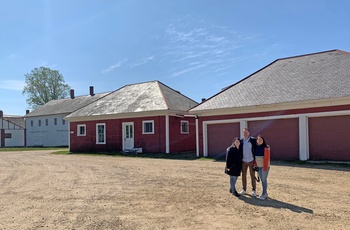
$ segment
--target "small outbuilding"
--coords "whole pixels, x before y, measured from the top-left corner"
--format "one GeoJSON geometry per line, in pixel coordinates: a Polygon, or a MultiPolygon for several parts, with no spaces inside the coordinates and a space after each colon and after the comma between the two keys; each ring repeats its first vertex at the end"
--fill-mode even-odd
{"type": "Polygon", "coordinates": [[[108,152],[131,151],[155,153],[194,152],[196,147],[196,130],[195,117],[188,114],[187,110],[197,105],[198,103],[175,90],[158,81],[147,82],[127,85],[92,103],[68,115],[63,118],[69,121],[70,143],[69,148],[71,152],[108,152]]]}
{"type": "Polygon", "coordinates": [[[4,115],[3,111],[1,109],[0,112],[0,147],[21,147],[25,146],[25,128],[24,119],[22,116],[18,116],[4,115]]]}

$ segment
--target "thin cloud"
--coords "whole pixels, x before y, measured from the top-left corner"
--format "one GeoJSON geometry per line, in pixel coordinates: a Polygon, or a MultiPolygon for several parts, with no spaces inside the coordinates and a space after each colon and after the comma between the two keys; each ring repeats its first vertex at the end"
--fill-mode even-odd
{"type": "Polygon", "coordinates": [[[133,68],[138,66],[143,65],[154,59],[154,56],[147,56],[149,57],[144,57],[142,58],[137,62],[131,65],[129,65],[133,68]]]}
{"type": "Polygon", "coordinates": [[[256,36],[245,36],[224,26],[213,25],[205,21],[201,20],[196,21],[188,18],[187,20],[180,18],[172,24],[169,24],[165,31],[165,39],[167,43],[164,47],[162,55],[163,59],[181,66],[181,69],[172,70],[170,74],[171,77],[176,77],[197,71],[195,73],[211,72],[216,75],[226,72],[235,65],[237,61],[242,61],[241,57],[237,53],[237,49],[246,45],[246,43],[251,41],[256,36]],[[196,65],[190,63],[200,63],[196,65]]]}
{"type": "Polygon", "coordinates": [[[4,80],[0,81],[0,89],[12,90],[17,91],[22,91],[25,85],[25,83],[24,81],[16,80],[4,80]]]}
{"type": "Polygon", "coordinates": [[[106,73],[110,72],[114,69],[119,67],[122,66],[123,63],[127,61],[127,59],[123,59],[125,60],[120,61],[117,63],[103,70],[102,71],[103,74],[106,73]]]}
{"type": "Polygon", "coordinates": [[[195,66],[176,72],[171,75],[171,77],[174,77],[185,74],[186,73],[191,72],[195,70],[200,69],[206,66],[207,65],[201,65],[203,64],[195,66]]]}

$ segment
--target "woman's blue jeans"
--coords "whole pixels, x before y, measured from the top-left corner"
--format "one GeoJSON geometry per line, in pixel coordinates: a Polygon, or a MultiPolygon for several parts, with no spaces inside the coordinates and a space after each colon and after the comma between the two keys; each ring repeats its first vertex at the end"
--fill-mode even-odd
{"type": "Polygon", "coordinates": [[[262,185],[263,191],[262,190],[262,195],[266,195],[267,193],[267,188],[268,184],[267,183],[267,179],[270,167],[265,171],[264,172],[263,167],[259,167],[259,171],[258,172],[262,185]]]}
{"type": "Polygon", "coordinates": [[[231,176],[230,174],[230,188],[233,194],[236,190],[236,188],[235,187],[238,176],[231,176]]]}

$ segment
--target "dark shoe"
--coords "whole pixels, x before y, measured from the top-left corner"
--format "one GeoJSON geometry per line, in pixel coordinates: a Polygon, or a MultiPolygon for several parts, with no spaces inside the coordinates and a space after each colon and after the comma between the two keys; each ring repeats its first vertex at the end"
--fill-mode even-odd
{"type": "Polygon", "coordinates": [[[240,197],[240,194],[236,191],[234,191],[233,194],[234,195],[237,197],[240,197]]]}
{"type": "Polygon", "coordinates": [[[232,189],[229,189],[229,192],[232,193],[232,189]]]}

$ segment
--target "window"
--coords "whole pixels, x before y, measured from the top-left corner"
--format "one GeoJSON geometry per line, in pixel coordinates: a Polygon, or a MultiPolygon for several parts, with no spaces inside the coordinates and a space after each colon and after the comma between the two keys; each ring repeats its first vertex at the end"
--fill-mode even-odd
{"type": "Polygon", "coordinates": [[[96,143],[99,144],[105,144],[105,125],[104,123],[102,124],[96,124],[96,135],[97,133],[96,139],[96,143]]]}
{"type": "Polygon", "coordinates": [[[77,135],[80,136],[86,136],[86,125],[84,124],[82,125],[78,125],[77,128],[77,135]]]}
{"type": "Polygon", "coordinates": [[[57,118],[54,118],[54,125],[57,125],[57,118]]]}
{"type": "Polygon", "coordinates": [[[31,127],[33,127],[33,122],[34,124],[33,120],[30,121],[31,127]]]}
{"type": "Polygon", "coordinates": [[[38,125],[40,128],[41,124],[41,120],[38,120],[38,125]]]}
{"type": "Polygon", "coordinates": [[[187,121],[181,121],[181,134],[188,134],[189,132],[189,122],[187,121]]]}
{"type": "Polygon", "coordinates": [[[150,121],[143,121],[143,134],[154,134],[154,121],[152,120],[150,121]]]}
{"type": "Polygon", "coordinates": [[[48,119],[45,119],[45,125],[48,126],[48,119]]]}
{"type": "Polygon", "coordinates": [[[62,125],[65,125],[65,121],[62,117],[62,125]]]}

